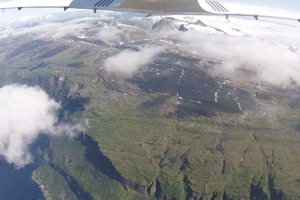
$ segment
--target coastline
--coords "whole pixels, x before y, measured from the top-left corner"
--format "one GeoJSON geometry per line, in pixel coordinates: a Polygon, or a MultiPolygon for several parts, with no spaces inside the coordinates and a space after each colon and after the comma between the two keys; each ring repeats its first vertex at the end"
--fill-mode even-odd
{"type": "Polygon", "coordinates": [[[39,187],[42,192],[44,199],[49,200],[53,199],[51,197],[51,196],[44,185],[38,180],[38,175],[35,173],[39,173],[34,171],[31,177],[32,180],[37,183],[39,187]]]}

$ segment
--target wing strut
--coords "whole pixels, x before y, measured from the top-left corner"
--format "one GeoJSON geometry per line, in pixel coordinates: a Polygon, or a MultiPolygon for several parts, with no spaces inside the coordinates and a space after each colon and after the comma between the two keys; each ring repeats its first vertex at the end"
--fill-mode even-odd
{"type": "Polygon", "coordinates": [[[18,7],[18,11],[19,11],[24,7],[18,7]]]}
{"type": "Polygon", "coordinates": [[[258,15],[254,15],[253,17],[257,20],[258,20],[258,15]]]}

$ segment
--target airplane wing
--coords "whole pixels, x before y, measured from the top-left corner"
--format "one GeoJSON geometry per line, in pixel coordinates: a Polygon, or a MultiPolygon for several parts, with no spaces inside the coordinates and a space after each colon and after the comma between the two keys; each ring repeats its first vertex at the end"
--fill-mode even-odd
{"type": "Polygon", "coordinates": [[[247,4],[239,4],[235,3],[223,2],[221,3],[214,0],[202,0],[204,1],[199,1],[200,6],[205,10],[211,13],[213,13],[217,15],[224,15],[227,17],[231,16],[229,15],[236,16],[253,16],[257,20],[259,16],[260,17],[279,18],[284,19],[298,20],[300,23],[300,13],[282,9],[268,7],[255,5],[247,4]]]}
{"type": "Polygon", "coordinates": [[[130,12],[141,12],[153,14],[179,14],[208,15],[223,15],[227,18],[230,16],[253,16],[256,20],[259,17],[268,17],[275,18],[292,19],[300,21],[300,13],[264,7],[241,4],[236,4],[214,0],[16,0],[14,1],[8,1],[0,2],[0,9],[18,8],[16,9],[20,10],[23,8],[62,8],[66,11],[68,8],[85,9],[91,9],[95,12],[98,10],[110,10],[130,12]]]}

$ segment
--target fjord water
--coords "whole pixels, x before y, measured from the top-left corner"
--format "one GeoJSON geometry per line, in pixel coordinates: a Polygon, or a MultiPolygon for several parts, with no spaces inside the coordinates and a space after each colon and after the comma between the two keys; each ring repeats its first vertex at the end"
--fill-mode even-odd
{"type": "Polygon", "coordinates": [[[41,191],[39,187],[31,178],[32,173],[36,166],[35,164],[29,165],[21,169],[16,169],[10,164],[4,163],[6,162],[1,162],[0,167],[0,199],[6,200],[4,199],[19,200],[29,199],[33,200],[44,199],[41,191]]]}
{"type": "Polygon", "coordinates": [[[34,182],[31,178],[33,171],[36,169],[43,158],[42,153],[46,146],[48,141],[47,136],[43,135],[42,134],[30,148],[33,155],[35,159],[35,162],[20,169],[17,169],[11,164],[6,163],[4,160],[0,160],[0,200],[22,200],[26,199],[35,200],[44,200],[42,192],[40,189],[38,184],[34,182]]]}

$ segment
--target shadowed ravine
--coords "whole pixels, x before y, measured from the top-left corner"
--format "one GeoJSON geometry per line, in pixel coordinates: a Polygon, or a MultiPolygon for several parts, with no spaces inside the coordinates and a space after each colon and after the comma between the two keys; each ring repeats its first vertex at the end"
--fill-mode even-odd
{"type": "MultiPolygon", "coordinates": [[[[156,187],[155,198],[159,199],[171,199],[168,197],[165,196],[161,197],[159,189],[159,183],[157,180],[155,184],[151,183],[148,187],[138,184],[124,178],[115,168],[113,164],[101,151],[97,142],[93,140],[92,136],[81,134],[78,140],[86,147],[86,151],[85,156],[88,161],[92,163],[94,167],[100,170],[100,171],[111,179],[118,181],[126,190],[133,190],[139,193],[144,194],[150,196],[150,190],[152,186],[156,187]]],[[[250,199],[268,199],[267,193],[266,195],[260,186],[260,183],[257,184],[259,185],[251,184],[250,189],[250,199]]],[[[270,176],[269,179],[269,187],[270,191],[271,199],[283,199],[283,193],[274,189],[274,178],[270,176]]],[[[186,199],[193,199],[193,192],[189,186],[189,182],[186,176],[184,181],[186,185],[186,199]]],[[[226,196],[226,192],[224,190],[223,199],[231,199],[226,196]]],[[[215,199],[214,195],[211,199],[215,199]]],[[[177,199],[175,198],[170,198],[173,199],[177,199]]]]}
{"type": "Polygon", "coordinates": [[[82,189],[78,183],[73,177],[69,175],[57,166],[54,164],[50,162],[49,165],[63,176],[66,181],[67,181],[68,185],[70,188],[74,193],[79,200],[92,200],[93,198],[87,192],[82,189]]]}
{"type": "Polygon", "coordinates": [[[86,150],[85,157],[86,159],[93,164],[93,166],[99,170],[109,178],[118,182],[123,186],[125,190],[130,191],[130,190],[144,195],[150,197],[158,199],[175,199],[177,198],[170,197],[164,196],[166,195],[161,196],[161,191],[160,182],[157,180],[152,181],[148,186],[141,185],[126,179],[117,171],[110,159],[105,156],[101,151],[97,142],[93,140],[92,136],[81,134],[79,138],[78,139],[81,143],[83,145],[86,147],[85,152],[86,150]]]}
{"type": "Polygon", "coordinates": [[[144,194],[146,187],[133,182],[122,177],[122,175],[117,171],[112,163],[101,151],[97,142],[95,142],[91,136],[87,135],[81,134],[78,140],[80,140],[81,144],[85,146],[86,147],[86,151],[85,156],[88,161],[92,163],[94,167],[98,169],[104,174],[111,179],[118,181],[127,191],[129,189],[144,194]]]}

